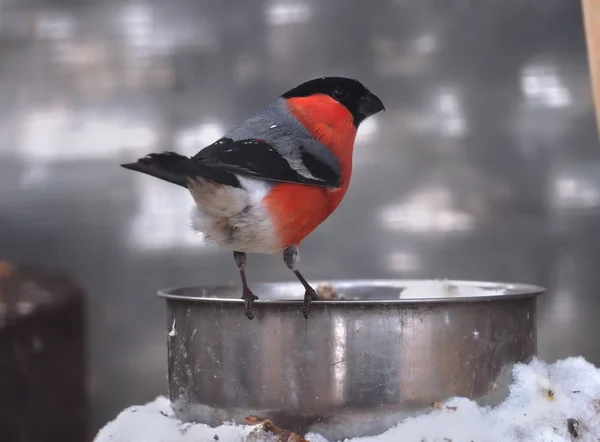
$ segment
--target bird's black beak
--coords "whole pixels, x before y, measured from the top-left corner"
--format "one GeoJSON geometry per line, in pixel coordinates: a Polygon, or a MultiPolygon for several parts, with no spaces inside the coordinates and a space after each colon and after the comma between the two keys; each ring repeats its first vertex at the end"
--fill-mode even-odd
{"type": "Polygon", "coordinates": [[[381,111],[385,111],[384,105],[380,99],[375,95],[370,92],[366,95],[361,97],[359,107],[359,113],[363,115],[365,119],[366,118],[375,114],[381,111]]]}

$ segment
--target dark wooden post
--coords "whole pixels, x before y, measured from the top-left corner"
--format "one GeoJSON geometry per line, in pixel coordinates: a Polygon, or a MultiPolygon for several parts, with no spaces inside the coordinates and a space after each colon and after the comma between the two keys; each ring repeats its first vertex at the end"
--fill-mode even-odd
{"type": "Polygon", "coordinates": [[[88,412],[86,396],[86,357],[85,296],[83,290],[65,275],[42,268],[26,265],[18,265],[0,261],[0,442],[80,442],[90,440],[87,430],[88,412]]]}

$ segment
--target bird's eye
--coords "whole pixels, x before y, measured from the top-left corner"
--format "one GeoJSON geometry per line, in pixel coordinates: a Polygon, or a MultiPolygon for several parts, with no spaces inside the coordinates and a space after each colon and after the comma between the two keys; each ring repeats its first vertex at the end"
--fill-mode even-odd
{"type": "Polygon", "coordinates": [[[338,87],[335,88],[332,95],[336,100],[340,100],[346,97],[346,93],[344,89],[338,86],[338,87]]]}

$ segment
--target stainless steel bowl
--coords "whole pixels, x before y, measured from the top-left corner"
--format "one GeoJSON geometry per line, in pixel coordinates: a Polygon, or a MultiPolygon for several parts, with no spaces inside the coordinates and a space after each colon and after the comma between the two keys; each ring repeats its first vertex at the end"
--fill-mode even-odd
{"type": "Polygon", "coordinates": [[[255,320],[248,320],[244,315],[240,289],[233,287],[188,287],[160,291],[159,295],[166,298],[168,321],[168,372],[169,394],[177,417],[185,421],[201,422],[215,426],[227,421],[242,423],[245,416],[254,415],[272,419],[276,425],[301,433],[315,431],[330,439],[377,434],[409,415],[424,411],[436,402],[460,395],[492,406],[506,397],[513,364],[528,361],[536,354],[536,296],[544,292],[543,288],[531,285],[450,281],[454,285],[482,289],[486,292],[463,296],[405,299],[399,296],[404,289],[422,281],[331,281],[337,295],[334,299],[312,303],[308,321],[300,313],[303,288],[297,283],[254,284],[253,290],[261,298],[254,305],[255,320]]]}

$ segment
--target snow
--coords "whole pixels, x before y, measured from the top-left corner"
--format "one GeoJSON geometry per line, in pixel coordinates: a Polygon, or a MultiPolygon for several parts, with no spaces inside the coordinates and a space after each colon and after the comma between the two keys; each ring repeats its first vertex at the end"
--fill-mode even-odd
{"type": "Polygon", "coordinates": [[[175,337],[177,335],[176,328],[176,321],[174,318],[171,330],[168,335],[170,337],[175,337]]]}
{"type": "Polygon", "coordinates": [[[485,289],[471,285],[454,283],[444,280],[429,280],[425,281],[420,281],[409,284],[400,293],[399,298],[404,299],[420,299],[433,298],[458,297],[498,296],[505,292],[501,289],[485,289]]]}
{"type": "MultiPolygon", "coordinates": [[[[513,370],[514,380],[507,400],[495,407],[480,407],[466,398],[453,398],[436,406],[433,411],[403,421],[378,436],[347,439],[346,442],[471,442],[570,442],[574,441],[591,442],[600,440],[600,370],[581,357],[572,357],[549,364],[536,360],[528,364],[517,364],[513,370]]],[[[107,424],[97,435],[94,442],[216,442],[243,442],[275,440],[274,438],[260,437],[260,426],[225,424],[215,428],[202,424],[183,423],[174,418],[168,399],[159,397],[154,401],[142,406],[131,407],[121,412],[115,420],[107,424]]],[[[304,436],[309,442],[332,442],[317,434],[310,433],[304,436]]]]}

